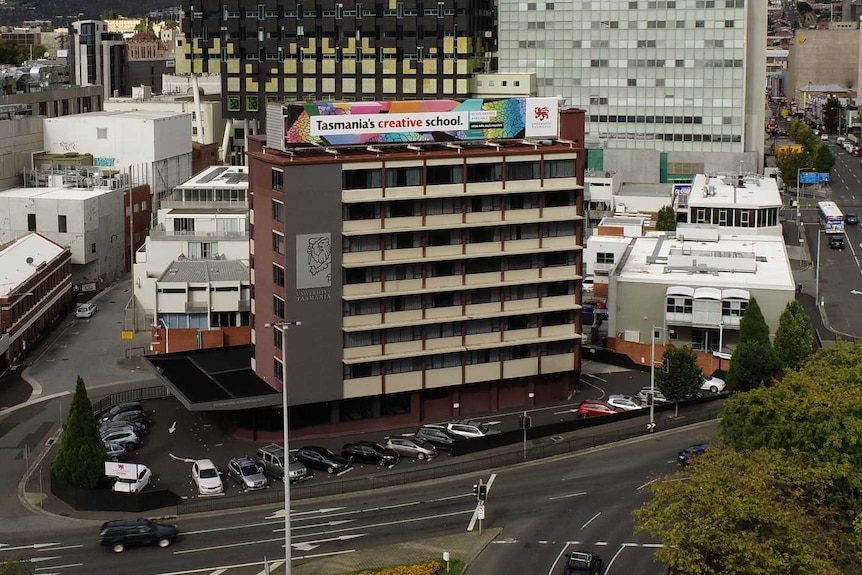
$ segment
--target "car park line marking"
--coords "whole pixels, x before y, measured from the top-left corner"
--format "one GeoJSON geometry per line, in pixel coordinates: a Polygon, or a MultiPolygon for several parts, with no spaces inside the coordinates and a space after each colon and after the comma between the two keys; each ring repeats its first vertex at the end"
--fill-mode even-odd
{"type": "MultiPolygon", "coordinates": [[[[275,560],[271,562],[264,561],[264,569],[256,575],[269,575],[273,570],[277,569],[282,566],[286,562],[283,560],[275,560]]],[[[222,571],[218,572],[215,572],[209,575],[219,575],[222,571]]],[[[227,572],[227,569],[222,570],[227,572]]]]}
{"type": "Polygon", "coordinates": [[[639,491],[647,487],[658,480],[658,478],[656,478],[654,479],[647,482],[648,483],[643,484],[635,489],[638,491],[639,491]]]}
{"type": "Polygon", "coordinates": [[[604,383],[607,383],[607,380],[600,377],[594,374],[588,373],[582,374],[587,377],[591,377],[600,381],[604,383]]]}
{"type": "Polygon", "coordinates": [[[350,467],[336,474],[337,477],[339,477],[353,470],[354,468],[355,467],[350,467]]]}
{"type": "Polygon", "coordinates": [[[210,575],[221,575],[227,571],[228,571],[228,569],[220,568],[210,573],[210,575]]]}
{"type": "Polygon", "coordinates": [[[43,557],[35,557],[27,559],[31,562],[39,562],[52,560],[61,558],[61,556],[47,556],[43,557]]]}
{"type": "MultiPolygon", "coordinates": [[[[346,509],[346,507],[335,507],[331,508],[324,508],[313,510],[298,512],[291,512],[291,518],[298,518],[302,516],[316,514],[325,514],[346,509]]],[[[280,509],[265,517],[265,519],[269,519],[284,518],[284,509],[280,509]]]]}
{"type": "Polygon", "coordinates": [[[308,559],[324,557],[339,555],[356,552],[356,549],[351,549],[347,550],[322,553],[301,556],[293,557],[293,559],[299,560],[304,559],[308,559]]]}
{"type": "Polygon", "coordinates": [[[475,497],[471,494],[460,494],[458,495],[448,496],[430,500],[432,502],[437,502],[450,500],[467,497],[475,497]]]}
{"type": "Polygon", "coordinates": [[[601,512],[597,512],[596,514],[585,523],[582,525],[581,529],[582,529],[586,528],[589,524],[601,515],[601,512]]]}
{"type": "Polygon", "coordinates": [[[603,574],[607,575],[609,574],[612,566],[615,561],[622,551],[627,547],[623,543],[613,556],[608,563],[603,574]]]}
{"type": "Polygon", "coordinates": [[[576,492],[578,493],[567,494],[565,495],[549,497],[548,500],[555,500],[568,498],[582,496],[582,495],[586,495],[586,492],[576,492]]]}
{"type": "Polygon", "coordinates": [[[168,429],[169,434],[173,434],[176,430],[176,421],[174,421],[170,427],[168,429]]]}
{"type": "Polygon", "coordinates": [[[552,413],[555,415],[566,414],[574,413],[578,410],[575,408],[574,408],[566,410],[552,413]]]}
{"type": "Polygon", "coordinates": [[[51,547],[56,546],[61,544],[59,543],[37,543],[35,544],[24,545],[18,546],[8,546],[8,544],[4,544],[4,545],[0,550],[5,551],[11,551],[29,549],[39,549],[45,547],[51,547]]]}
{"type": "Polygon", "coordinates": [[[83,566],[83,563],[71,563],[73,564],[57,565],[46,567],[41,567],[33,569],[36,571],[43,571],[51,569],[64,569],[74,567],[79,567],[83,566]]]}
{"type": "Polygon", "coordinates": [[[183,458],[173,455],[175,454],[169,453],[170,457],[181,462],[189,463],[193,463],[198,460],[195,459],[183,458]]]}
{"type": "Polygon", "coordinates": [[[40,552],[53,552],[59,550],[65,550],[70,549],[83,548],[83,544],[78,544],[76,545],[69,545],[56,547],[52,547],[49,549],[39,549],[40,552]]]}
{"type": "Polygon", "coordinates": [[[263,562],[257,561],[255,562],[227,565],[216,567],[209,567],[193,569],[182,571],[169,572],[157,574],[158,575],[191,575],[197,573],[211,573],[215,570],[222,569],[228,569],[249,567],[264,566],[263,562]]]}
{"type": "MultiPolygon", "coordinates": [[[[323,527],[328,527],[340,525],[357,521],[354,519],[349,519],[345,520],[340,520],[332,521],[324,523],[309,525],[297,526],[292,526],[291,530],[309,529],[323,527]]],[[[280,532],[284,532],[284,527],[280,527],[272,530],[273,533],[280,532]]]]}

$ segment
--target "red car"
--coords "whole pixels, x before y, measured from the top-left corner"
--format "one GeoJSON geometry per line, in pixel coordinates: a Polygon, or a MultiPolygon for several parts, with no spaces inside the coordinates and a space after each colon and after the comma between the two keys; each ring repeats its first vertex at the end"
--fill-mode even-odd
{"type": "Polygon", "coordinates": [[[608,405],[606,402],[598,400],[585,400],[580,403],[576,412],[579,419],[584,419],[589,417],[609,415],[621,412],[624,410],[608,405]]]}

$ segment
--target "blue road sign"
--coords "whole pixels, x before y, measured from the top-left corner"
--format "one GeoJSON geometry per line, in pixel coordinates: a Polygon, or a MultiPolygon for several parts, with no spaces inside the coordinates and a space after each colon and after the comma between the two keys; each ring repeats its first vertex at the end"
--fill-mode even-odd
{"type": "Polygon", "coordinates": [[[830,174],[828,173],[818,173],[818,181],[821,182],[829,182],[830,180],[830,174]]]}
{"type": "Polygon", "coordinates": [[[800,181],[800,184],[814,184],[820,181],[818,172],[801,172],[799,177],[800,181]]]}

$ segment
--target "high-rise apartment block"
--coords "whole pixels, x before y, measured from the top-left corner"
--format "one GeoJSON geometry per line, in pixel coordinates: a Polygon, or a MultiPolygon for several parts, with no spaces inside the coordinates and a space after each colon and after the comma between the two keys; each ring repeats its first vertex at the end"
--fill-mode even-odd
{"type": "Polygon", "coordinates": [[[301,100],[398,100],[469,96],[473,73],[490,65],[496,37],[492,0],[442,0],[435,2],[368,2],[324,0],[315,3],[235,0],[184,0],[183,29],[189,44],[178,53],[177,72],[221,73],[225,117],[263,122],[267,103],[301,100]]]}

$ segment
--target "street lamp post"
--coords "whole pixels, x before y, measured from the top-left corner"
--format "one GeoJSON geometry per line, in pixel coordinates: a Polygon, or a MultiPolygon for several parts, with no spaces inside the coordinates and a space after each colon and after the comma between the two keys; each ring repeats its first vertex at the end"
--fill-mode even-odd
{"type": "Polygon", "coordinates": [[[798,243],[801,243],[801,236],[800,223],[801,217],[800,194],[801,185],[800,181],[801,171],[806,170],[813,170],[813,168],[801,168],[797,168],[796,204],[796,222],[798,238],[798,243]]]}
{"type": "Polygon", "coordinates": [[[820,308],[819,291],[820,264],[821,256],[821,235],[823,231],[818,229],[817,238],[816,265],[815,274],[815,304],[820,308]]]}
{"type": "Polygon", "coordinates": [[[169,342],[169,329],[164,319],[159,318],[158,322],[158,326],[159,325],[163,326],[165,330],[165,353],[170,353],[169,342]]]}
{"type": "Polygon", "coordinates": [[[655,351],[656,333],[658,332],[665,333],[665,327],[660,327],[652,326],[651,341],[651,365],[650,388],[649,432],[651,432],[655,426],[654,419],[655,389],[655,351]]]}
{"type": "Polygon", "coordinates": [[[301,321],[282,321],[273,323],[267,323],[263,326],[279,329],[282,335],[281,347],[282,351],[282,372],[281,376],[282,384],[283,431],[284,451],[285,455],[283,480],[284,484],[284,501],[285,513],[284,517],[285,539],[285,575],[291,575],[292,571],[291,546],[290,495],[289,462],[288,431],[288,403],[286,373],[287,347],[287,340],[286,333],[289,326],[302,326],[301,321]]]}

